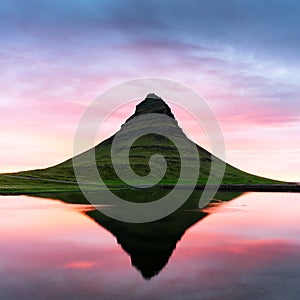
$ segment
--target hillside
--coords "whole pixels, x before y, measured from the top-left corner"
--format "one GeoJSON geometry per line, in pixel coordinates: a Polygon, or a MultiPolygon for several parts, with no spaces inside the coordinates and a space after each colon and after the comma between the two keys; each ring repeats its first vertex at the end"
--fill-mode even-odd
{"type": "MultiPolygon", "coordinates": [[[[5,174],[0,176],[0,193],[29,193],[39,191],[78,191],[71,158],[64,162],[48,168],[21,172],[17,173],[5,174]]],[[[177,183],[181,169],[181,163],[178,150],[171,140],[159,134],[146,134],[137,139],[133,144],[130,151],[129,159],[131,167],[137,175],[141,176],[141,180],[150,173],[149,158],[155,154],[161,154],[165,159],[167,163],[167,170],[163,178],[159,183],[162,186],[167,185],[169,187],[177,183]]],[[[125,123],[121,127],[120,132],[125,131],[124,145],[126,145],[126,134],[134,131],[143,129],[143,122],[138,123],[131,126],[130,121],[137,117],[153,113],[167,116],[174,121],[167,124],[168,130],[181,139],[187,145],[195,145],[193,142],[188,139],[179,126],[169,106],[160,98],[153,94],[149,94],[146,99],[139,103],[136,107],[135,113],[127,119],[125,123]]],[[[111,154],[112,139],[116,136],[114,135],[96,146],[94,150],[96,159],[97,167],[102,178],[107,186],[118,188],[127,186],[117,175],[112,165],[111,154]]],[[[226,163],[225,167],[225,173],[222,182],[223,185],[242,185],[275,184],[280,184],[280,182],[246,173],[226,163]]],[[[199,145],[196,145],[200,160],[200,170],[197,183],[200,186],[205,184],[209,175],[211,166],[212,155],[199,145]]],[[[93,183],[89,181],[89,172],[91,161],[86,158],[89,150],[78,157],[82,169],[87,173],[86,182],[93,183]]],[[[190,164],[192,169],[194,163],[191,158],[190,164]]],[[[187,153],[191,150],[186,147],[185,152],[187,153]]],[[[218,163],[225,164],[225,162],[218,160],[218,163]]]]}

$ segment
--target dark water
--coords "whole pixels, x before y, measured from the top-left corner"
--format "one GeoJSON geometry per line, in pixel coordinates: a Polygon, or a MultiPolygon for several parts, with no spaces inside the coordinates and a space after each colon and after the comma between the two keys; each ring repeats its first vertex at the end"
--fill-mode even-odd
{"type": "MultiPolygon", "coordinates": [[[[111,220],[88,205],[71,204],[43,197],[13,196],[0,197],[0,234],[1,238],[0,259],[0,299],[251,299],[299,299],[300,289],[300,194],[286,193],[252,193],[236,194],[224,193],[217,196],[231,201],[213,205],[201,212],[196,210],[194,204],[188,204],[172,215],[158,222],[136,225],[111,220]]],[[[66,201],[73,201],[70,195],[58,195],[57,198],[66,201]]]]}

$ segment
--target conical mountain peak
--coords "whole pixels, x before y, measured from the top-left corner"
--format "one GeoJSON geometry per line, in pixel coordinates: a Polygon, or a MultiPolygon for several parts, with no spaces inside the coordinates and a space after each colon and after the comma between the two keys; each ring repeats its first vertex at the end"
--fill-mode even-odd
{"type": "Polygon", "coordinates": [[[128,121],[133,118],[140,115],[154,113],[159,114],[163,114],[175,119],[175,118],[170,108],[164,100],[155,94],[151,93],[147,95],[147,96],[143,101],[139,103],[136,107],[135,113],[129,118],[126,120],[128,121]]]}
{"type": "Polygon", "coordinates": [[[147,95],[146,99],[158,99],[162,100],[162,98],[158,96],[154,93],[151,93],[147,95]]]}

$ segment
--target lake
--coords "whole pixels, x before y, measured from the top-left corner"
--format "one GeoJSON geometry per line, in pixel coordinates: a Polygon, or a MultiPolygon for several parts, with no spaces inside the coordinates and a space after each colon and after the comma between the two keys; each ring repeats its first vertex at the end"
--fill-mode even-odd
{"type": "MultiPolygon", "coordinates": [[[[85,204],[70,204],[60,201],[44,197],[16,196],[0,196],[0,234],[1,238],[0,259],[0,299],[171,299],[299,299],[300,290],[300,193],[257,193],[253,192],[227,196],[231,201],[213,204],[202,211],[186,206],[169,218],[151,224],[128,224],[112,220],[85,204]]],[[[64,195],[56,197],[65,201],[64,195]]]]}

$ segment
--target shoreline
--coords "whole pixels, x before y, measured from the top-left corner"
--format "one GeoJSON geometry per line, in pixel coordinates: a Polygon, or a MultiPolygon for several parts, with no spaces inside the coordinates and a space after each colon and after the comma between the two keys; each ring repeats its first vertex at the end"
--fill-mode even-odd
{"type": "MultiPolygon", "coordinates": [[[[221,184],[218,189],[218,191],[236,191],[245,192],[249,191],[256,192],[300,192],[300,185],[296,183],[290,183],[288,184],[221,184]]],[[[195,188],[197,190],[202,190],[207,186],[203,184],[201,185],[196,185],[195,188]]],[[[161,185],[162,188],[171,188],[171,185],[161,185]]],[[[211,188],[215,188],[215,186],[211,185],[206,187],[209,189],[211,186],[211,188]]],[[[183,190],[185,188],[189,188],[192,186],[182,186],[183,190]]]]}
{"type": "MultiPolygon", "coordinates": [[[[81,192],[77,182],[76,181],[62,180],[58,180],[47,178],[38,178],[34,177],[3,174],[0,177],[6,181],[0,183],[0,195],[26,195],[42,193],[76,193],[81,192]]],[[[163,189],[172,189],[176,186],[182,189],[204,190],[217,188],[218,191],[229,192],[300,192],[300,183],[294,182],[280,182],[278,183],[243,183],[237,184],[226,183],[217,186],[213,184],[209,185],[202,184],[204,183],[192,184],[187,183],[179,186],[174,183],[161,183],[154,186],[163,189]]],[[[145,188],[142,184],[135,187],[130,187],[125,184],[117,182],[111,182],[101,187],[98,185],[82,182],[81,185],[86,185],[86,189],[92,192],[109,189],[112,190],[141,189],[145,188]]]]}

